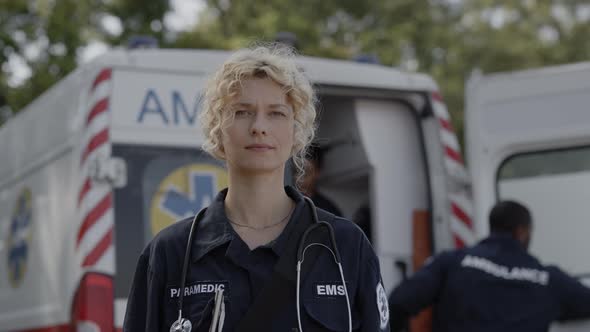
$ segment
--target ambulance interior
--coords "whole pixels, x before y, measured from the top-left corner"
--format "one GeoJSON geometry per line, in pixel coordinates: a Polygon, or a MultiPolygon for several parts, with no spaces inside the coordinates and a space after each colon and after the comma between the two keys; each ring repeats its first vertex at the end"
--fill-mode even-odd
{"type": "MultiPolygon", "coordinates": [[[[428,194],[422,142],[416,113],[409,106],[394,98],[361,97],[357,94],[324,94],[320,95],[319,113],[320,118],[316,142],[328,148],[324,156],[324,163],[317,185],[318,190],[338,206],[346,218],[352,219],[362,206],[369,215],[371,232],[368,236],[378,251],[385,286],[388,290],[401,279],[401,271],[395,267],[396,260],[409,263],[411,251],[412,218],[415,211],[428,209],[428,194]]],[[[115,190],[115,210],[116,230],[116,246],[126,250],[117,250],[115,293],[117,298],[126,298],[131,284],[137,259],[147,243],[160,229],[173,222],[194,214],[203,206],[207,206],[218,191],[227,185],[219,171],[209,178],[200,175],[222,167],[221,163],[205,153],[191,148],[157,146],[119,145],[113,147],[113,154],[125,160],[127,164],[127,186],[115,190]],[[190,199],[182,198],[182,193],[193,193],[190,199]],[[172,197],[171,190],[177,192],[172,197]]]]}
{"type": "Polygon", "coordinates": [[[323,95],[320,99],[319,126],[316,141],[327,148],[325,152],[323,165],[317,187],[319,191],[335,203],[348,219],[370,223],[370,232],[367,236],[379,254],[383,278],[387,290],[392,288],[403,276],[398,263],[409,267],[411,251],[412,221],[415,212],[428,210],[429,206],[427,180],[424,154],[418,115],[411,107],[399,99],[383,97],[359,97],[360,93],[355,96],[323,95]]]}

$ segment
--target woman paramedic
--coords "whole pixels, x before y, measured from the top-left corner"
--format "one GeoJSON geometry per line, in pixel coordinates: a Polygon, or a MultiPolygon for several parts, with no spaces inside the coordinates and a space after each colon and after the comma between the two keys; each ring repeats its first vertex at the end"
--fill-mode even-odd
{"type": "Polygon", "coordinates": [[[229,187],[220,192],[211,204],[196,216],[180,221],[160,232],[143,251],[139,259],[128,301],[123,331],[388,331],[389,314],[385,292],[382,285],[378,260],[362,231],[351,222],[318,209],[296,189],[284,183],[286,163],[291,159],[298,172],[302,173],[306,148],[313,138],[316,113],[314,92],[309,81],[295,63],[294,52],[288,48],[276,45],[267,45],[241,50],[232,55],[212,77],[206,89],[200,118],[206,141],[203,146],[206,151],[225,162],[228,173],[229,187]]]}

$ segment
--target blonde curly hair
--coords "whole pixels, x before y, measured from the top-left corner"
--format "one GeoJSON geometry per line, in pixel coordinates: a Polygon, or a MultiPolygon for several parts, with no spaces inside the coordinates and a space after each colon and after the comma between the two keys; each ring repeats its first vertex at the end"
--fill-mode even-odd
{"type": "Polygon", "coordinates": [[[305,159],[308,146],[315,136],[316,102],[316,95],[309,80],[295,63],[295,52],[292,48],[279,44],[260,45],[240,50],[234,53],[210,79],[206,85],[201,112],[199,116],[205,139],[203,146],[204,150],[218,159],[223,160],[222,133],[233,121],[233,114],[227,106],[238,96],[241,90],[241,85],[244,80],[255,78],[268,78],[280,86],[285,92],[294,112],[294,142],[291,154],[292,159],[300,179],[304,173],[305,159]]]}

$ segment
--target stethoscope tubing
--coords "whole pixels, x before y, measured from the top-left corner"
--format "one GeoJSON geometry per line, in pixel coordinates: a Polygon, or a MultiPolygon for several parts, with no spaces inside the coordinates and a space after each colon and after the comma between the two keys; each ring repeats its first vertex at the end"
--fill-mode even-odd
{"type": "MultiPolygon", "coordinates": [[[[181,332],[190,332],[192,326],[187,329],[185,327],[184,320],[182,316],[183,301],[184,295],[184,290],[186,283],[186,279],[190,257],[190,253],[194,236],[197,226],[203,215],[206,209],[204,208],[196,214],[192,222],[187,243],[185,254],[184,256],[182,272],[180,285],[181,285],[178,303],[178,307],[179,315],[177,321],[172,324],[171,328],[171,332],[175,325],[179,326],[181,332]]],[[[190,320],[188,324],[190,326],[190,320]]]]}
{"type": "Polygon", "coordinates": [[[304,197],[305,199],[312,209],[313,224],[307,228],[301,238],[298,246],[297,259],[296,297],[297,315],[299,331],[303,332],[300,308],[300,294],[301,272],[303,261],[304,261],[305,253],[310,247],[317,246],[323,247],[329,251],[338,267],[345,294],[347,307],[349,332],[352,332],[352,316],[349,296],[345,280],[339,251],[336,244],[334,229],[328,222],[319,220],[315,206],[309,197],[304,197]],[[328,230],[331,248],[324,244],[315,242],[305,246],[307,238],[314,230],[321,228],[322,226],[328,230]]]}
{"type": "MultiPolygon", "coordinates": [[[[297,251],[297,266],[296,295],[297,317],[298,321],[299,331],[303,332],[300,309],[300,293],[301,269],[304,259],[305,251],[312,246],[320,246],[325,248],[331,253],[338,268],[343,286],[347,305],[349,332],[352,332],[352,316],[349,296],[345,280],[339,251],[336,244],[335,236],[333,227],[329,223],[319,220],[315,206],[310,198],[304,197],[310,208],[312,213],[313,224],[308,227],[302,236],[297,251]],[[321,243],[312,243],[306,246],[304,245],[307,238],[312,232],[320,227],[324,227],[328,230],[331,248],[321,243]]],[[[182,271],[178,304],[178,309],[179,315],[178,320],[173,323],[170,330],[171,332],[176,331],[189,332],[192,328],[189,320],[185,320],[182,315],[184,292],[193,239],[197,226],[206,210],[204,207],[194,218],[191,225],[184,258],[182,271]]]]}

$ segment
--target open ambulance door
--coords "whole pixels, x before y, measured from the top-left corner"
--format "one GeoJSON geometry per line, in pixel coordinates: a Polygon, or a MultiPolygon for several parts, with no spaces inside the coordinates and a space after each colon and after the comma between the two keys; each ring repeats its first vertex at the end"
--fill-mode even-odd
{"type": "MultiPolygon", "coordinates": [[[[530,250],[542,263],[556,265],[590,286],[590,261],[587,256],[590,249],[588,238],[590,231],[590,64],[586,63],[522,72],[485,76],[473,75],[469,81],[466,96],[466,137],[468,164],[473,179],[474,217],[477,235],[484,238],[489,232],[487,216],[494,203],[500,200],[511,199],[524,203],[531,211],[533,218],[533,232],[530,250]]],[[[551,331],[590,331],[590,321],[553,326],[551,331]]]]}

